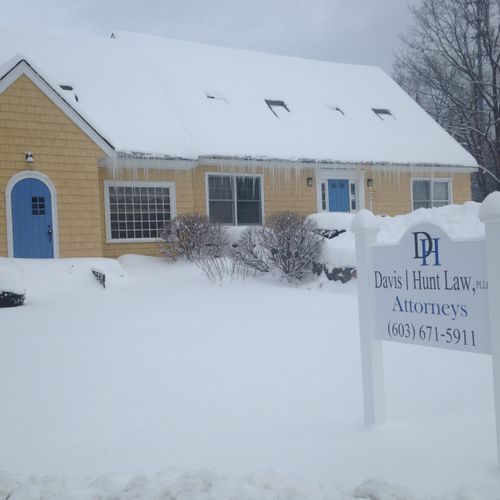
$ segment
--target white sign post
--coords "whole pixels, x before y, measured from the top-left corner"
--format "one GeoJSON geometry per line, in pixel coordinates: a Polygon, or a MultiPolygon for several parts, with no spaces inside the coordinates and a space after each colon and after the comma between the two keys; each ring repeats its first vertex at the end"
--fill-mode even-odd
{"type": "Polygon", "coordinates": [[[498,301],[500,296],[500,192],[494,192],[489,195],[482,204],[479,215],[480,219],[485,225],[486,249],[486,255],[488,278],[488,290],[489,316],[491,336],[490,338],[492,359],[494,399],[496,422],[496,437],[498,462],[500,465],[500,305],[498,301]]]}
{"type": "Polygon", "coordinates": [[[366,425],[382,424],[385,419],[385,399],[382,352],[381,342],[374,337],[374,304],[370,291],[368,282],[371,266],[371,248],[375,243],[378,230],[375,218],[371,212],[363,210],[354,218],[351,228],[355,235],[358,285],[358,301],[363,392],[365,421],[366,425]]]}
{"type": "Polygon", "coordinates": [[[440,228],[432,224],[421,224],[409,229],[396,245],[376,245],[377,221],[371,212],[362,209],[355,217],[352,226],[356,241],[360,335],[365,423],[371,425],[384,422],[385,409],[381,341],[386,340],[480,353],[491,354],[493,359],[494,392],[496,417],[498,463],[500,464],[500,336],[495,327],[500,329],[500,306],[497,302],[500,297],[500,193],[492,193],[483,204],[479,217],[486,225],[486,240],[453,240],[440,228]]]}

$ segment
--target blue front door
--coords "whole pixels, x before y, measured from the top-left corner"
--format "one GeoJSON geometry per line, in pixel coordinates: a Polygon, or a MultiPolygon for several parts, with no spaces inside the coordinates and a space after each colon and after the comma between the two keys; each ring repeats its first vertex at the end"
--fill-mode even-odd
{"type": "Polygon", "coordinates": [[[16,183],[11,193],[12,211],[13,245],[14,257],[29,258],[50,258],[54,257],[53,244],[53,228],[51,195],[49,189],[42,181],[32,178],[27,178],[16,183]]]}
{"type": "Polygon", "coordinates": [[[344,179],[328,179],[328,189],[329,211],[332,212],[350,212],[349,201],[349,181],[344,179]]]}

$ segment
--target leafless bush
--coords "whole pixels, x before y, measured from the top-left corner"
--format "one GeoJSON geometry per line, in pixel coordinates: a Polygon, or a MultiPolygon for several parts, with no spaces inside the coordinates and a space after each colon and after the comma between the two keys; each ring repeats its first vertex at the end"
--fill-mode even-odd
{"type": "Polygon", "coordinates": [[[269,217],[266,226],[251,228],[243,235],[233,255],[234,259],[241,264],[261,272],[271,271],[285,278],[290,282],[301,279],[307,273],[312,271],[313,263],[318,258],[323,240],[322,236],[315,232],[316,226],[313,221],[294,213],[285,212],[269,217]]]}
{"type": "Polygon", "coordinates": [[[172,220],[165,229],[161,236],[161,253],[171,260],[183,259],[190,261],[195,261],[201,258],[210,257],[218,257],[224,254],[227,244],[227,237],[222,226],[217,223],[211,223],[206,216],[194,214],[180,216],[172,220]]]}
{"type": "Polygon", "coordinates": [[[232,253],[232,256],[234,260],[242,265],[260,272],[270,272],[270,267],[266,253],[262,245],[262,233],[264,228],[260,226],[256,226],[254,227],[249,227],[242,235],[232,253]]]}
{"type": "Polygon", "coordinates": [[[223,257],[203,256],[195,261],[196,265],[202,270],[209,280],[213,283],[227,279],[232,281],[236,279],[242,279],[255,276],[255,270],[247,266],[245,266],[236,260],[230,257],[223,257]]]}

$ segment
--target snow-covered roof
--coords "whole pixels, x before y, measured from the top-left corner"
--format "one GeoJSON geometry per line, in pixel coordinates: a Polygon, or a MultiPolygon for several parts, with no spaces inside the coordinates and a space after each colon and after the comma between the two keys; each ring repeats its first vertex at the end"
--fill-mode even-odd
{"type": "Polygon", "coordinates": [[[477,166],[475,160],[379,68],[302,59],[205,45],[165,38],[119,32],[113,38],[81,37],[41,34],[0,28],[0,64],[19,53],[86,119],[119,151],[191,159],[210,157],[260,158],[351,163],[361,162],[391,164],[477,166]]]}

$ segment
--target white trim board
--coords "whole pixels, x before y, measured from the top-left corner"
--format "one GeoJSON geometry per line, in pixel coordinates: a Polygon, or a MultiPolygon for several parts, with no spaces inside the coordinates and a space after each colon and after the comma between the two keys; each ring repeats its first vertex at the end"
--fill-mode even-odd
{"type": "Polygon", "coordinates": [[[7,231],[7,245],[8,257],[14,257],[13,232],[12,209],[12,199],[11,195],[13,187],[21,180],[30,178],[39,180],[47,186],[51,195],[52,212],[53,244],[54,259],[59,257],[59,242],[58,219],[58,211],[57,192],[54,185],[48,176],[36,171],[22,171],[12,176],[7,183],[5,192],[7,231]]]}

